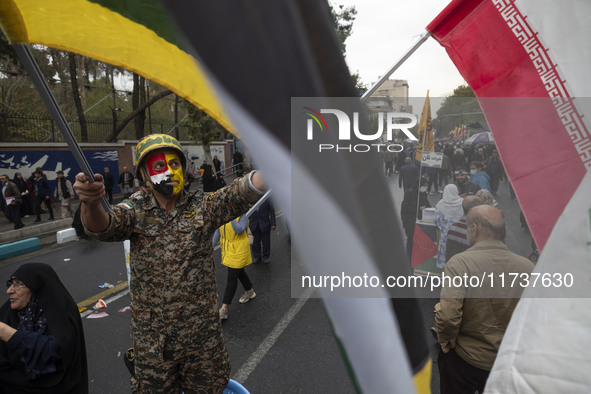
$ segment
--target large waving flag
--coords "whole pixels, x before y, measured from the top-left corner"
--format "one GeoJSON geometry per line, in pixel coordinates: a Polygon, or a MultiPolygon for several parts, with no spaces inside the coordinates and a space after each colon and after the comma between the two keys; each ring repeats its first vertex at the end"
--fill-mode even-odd
{"type": "Polygon", "coordinates": [[[588,18],[590,3],[585,0],[571,0],[564,2],[541,2],[533,0],[454,0],[427,28],[431,34],[447,51],[451,59],[477,96],[492,131],[507,173],[522,207],[530,229],[539,248],[543,248],[554,225],[591,165],[591,145],[589,104],[582,98],[591,97],[591,78],[587,69],[591,64],[591,53],[588,48],[591,30],[588,18]]]}
{"type": "Polygon", "coordinates": [[[588,345],[591,341],[591,216],[591,172],[588,172],[558,221],[534,270],[550,287],[539,286],[526,289],[513,314],[486,386],[485,394],[526,393],[591,393],[591,358],[588,345]],[[558,278],[567,280],[562,284],[553,281],[558,278]]]}
{"type": "MultiPolygon", "coordinates": [[[[164,85],[208,112],[219,121],[239,133],[273,190],[278,204],[292,223],[293,240],[306,267],[313,273],[320,268],[361,269],[369,273],[411,274],[389,190],[381,174],[381,162],[378,155],[342,154],[338,160],[319,163],[291,150],[291,97],[353,97],[357,95],[336,38],[327,3],[315,0],[272,2],[253,0],[245,2],[207,1],[181,2],[89,0],[58,0],[48,3],[31,0],[8,0],[0,3],[0,23],[12,43],[38,43],[82,54],[124,67],[164,85]],[[292,196],[297,203],[312,202],[301,221],[294,221],[291,214],[292,196]],[[301,200],[291,189],[292,174],[297,174],[302,183],[301,200]]],[[[327,310],[356,386],[361,392],[430,392],[430,361],[420,313],[416,300],[409,297],[391,300],[384,288],[375,289],[370,298],[358,299],[332,298],[328,288],[320,288],[327,310]]],[[[359,103],[359,113],[364,113],[359,103]]]]}
{"type": "Polygon", "coordinates": [[[458,69],[476,93],[537,245],[544,248],[533,274],[548,278],[573,278],[574,285],[551,283],[526,290],[513,315],[486,387],[486,393],[528,393],[589,392],[591,388],[591,356],[584,344],[591,343],[591,241],[591,126],[591,78],[588,70],[591,65],[591,25],[589,21],[591,2],[585,0],[555,1],[521,0],[468,0],[452,2],[427,28],[446,50],[458,69]]]}
{"type": "Polygon", "coordinates": [[[2,28],[12,44],[39,44],[84,55],[137,73],[168,88],[209,114],[229,130],[235,131],[224,112],[221,104],[215,96],[200,66],[182,45],[182,39],[159,0],[146,0],[129,2],[105,0],[51,0],[51,6],[35,0],[2,0],[0,4],[0,21],[2,28]]]}

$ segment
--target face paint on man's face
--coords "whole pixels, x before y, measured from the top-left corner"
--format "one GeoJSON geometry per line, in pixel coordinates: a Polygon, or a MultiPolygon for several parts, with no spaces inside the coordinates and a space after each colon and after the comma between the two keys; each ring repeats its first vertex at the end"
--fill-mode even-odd
{"type": "Polygon", "coordinates": [[[150,178],[155,190],[164,195],[176,195],[180,193],[184,184],[184,179],[180,160],[178,155],[174,153],[169,154],[161,153],[156,153],[149,158],[147,165],[150,178]]]}

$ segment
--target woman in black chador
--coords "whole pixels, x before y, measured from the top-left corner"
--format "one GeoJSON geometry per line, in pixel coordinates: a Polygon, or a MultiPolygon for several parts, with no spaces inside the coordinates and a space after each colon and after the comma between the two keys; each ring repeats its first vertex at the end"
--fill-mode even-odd
{"type": "Polygon", "coordinates": [[[77,305],[53,269],[49,265],[41,263],[29,263],[21,266],[7,281],[9,299],[0,309],[0,392],[16,394],[27,393],[50,393],[71,394],[88,393],[88,376],[85,346],[82,324],[77,305]]]}
{"type": "Polygon", "coordinates": [[[421,176],[419,184],[419,179],[416,179],[409,192],[405,194],[401,207],[401,216],[403,227],[407,236],[406,250],[410,259],[412,255],[414,233],[416,220],[422,219],[422,209],[431,207],[427,195],[427,187],[429,182],[427,178],[421,176]]]}

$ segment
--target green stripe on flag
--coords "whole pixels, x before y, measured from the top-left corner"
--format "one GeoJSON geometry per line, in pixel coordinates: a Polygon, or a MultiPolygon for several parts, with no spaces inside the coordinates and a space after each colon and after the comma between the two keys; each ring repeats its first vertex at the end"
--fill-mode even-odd
{"type": "Polygon", "coordinates": [[[348,354],[344,345],[335,331],[333,323],[328,313],[326,314],[332,332],[346,369],[348,373],[350,380],[353,385],[357,394],[362,393],[362,391],[353,367],[348,356],[348,354]]]}
{"type": "Polygon", "coordinates": [[[186,52],[182,44],[183,41],[169,16],[167,11],[162,5],[160,1],[156,0],[123,1],[119,0],[87,0],[90,2],[98,4],[136,23],[140,24],[153,31],[160,37],[182,50],[186,52]]]}

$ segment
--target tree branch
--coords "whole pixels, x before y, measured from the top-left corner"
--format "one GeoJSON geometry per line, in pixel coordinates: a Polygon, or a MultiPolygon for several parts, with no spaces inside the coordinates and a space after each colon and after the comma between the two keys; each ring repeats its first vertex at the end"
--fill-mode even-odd
{"type": "Polygon", "coordinates": [[[148,101],[143,104],[137,108],[127,117],[120,122],[115,130],[113,134],[106,142],[113,142],[117,140],[118,135],[125,127],[128,123],[132,120],[140,113],[148,107],[153,104],[160,99],[169,95],[173,93],[171,90],[167,89],[154,96],[148,101]]]}

